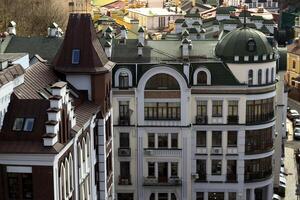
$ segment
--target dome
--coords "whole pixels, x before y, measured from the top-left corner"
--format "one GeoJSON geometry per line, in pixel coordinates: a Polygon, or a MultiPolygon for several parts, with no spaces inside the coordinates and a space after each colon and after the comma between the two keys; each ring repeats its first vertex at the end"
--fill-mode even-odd
{"type": "Polygon", "coordinates": [[[215,55],[221,59],[226,62],[268,62],[275,59],[276,57],[274,54],[275,51],[265,35],[261,32],[257,30],[251,28],[245,27],[241,27],[230,32],[221,39],[217,44],[215,50],[215,55]]]}

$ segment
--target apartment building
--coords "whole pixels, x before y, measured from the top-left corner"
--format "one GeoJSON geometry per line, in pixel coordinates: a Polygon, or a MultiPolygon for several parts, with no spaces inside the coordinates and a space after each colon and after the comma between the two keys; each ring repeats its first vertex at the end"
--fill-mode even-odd
{"type": "MultiPolygon", "coordinates": [[[[276,130],[274,125],[284,123],[284,118],[276,118],[277,104],[276,95],[283,95],[283,89],[276,94],[276,76],[282,75],[284,70],[277,65],[279,57],[275,43],[268,41],[265,35],[257,30],[243,26],[227,34],[220,41],[190,40],[189,35],[182,35],[182,40],[162,41],[145,40],[145,31],[140,28],[138,40],[126,39],[126,35],[120,40],[113,40],[107,36],[101,39],[107,55],[116,64],[112,73],[112,99],[113,105],[114,175],[116,200],[135,200],[139,199],[150,200],[224,200],[248,199],[253,200],[271,200],[273,193],[274,148],[275,132],[280,135],[282,130],[276,130]]],[[[280,86],[283,88],[283,81],[279,81],[280,86]]]]}

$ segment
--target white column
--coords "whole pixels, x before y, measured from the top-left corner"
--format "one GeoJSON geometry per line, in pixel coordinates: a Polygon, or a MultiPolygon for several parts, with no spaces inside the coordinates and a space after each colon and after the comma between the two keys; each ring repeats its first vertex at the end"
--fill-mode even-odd
{"type": "Polygon", "coordinates": [[[204,192],[204,200],[208,200],[208,192],[204,192]]]}
{"type": "Polygon", "coordinates": [[[207,102],[207,111],[208,123],[210,124],[212,121],[212,101],[210,98],[207,102]]]}
{"type": "Polygon", "coordinates": [[[228,200],[229,196],[228,192],[224,192],[224,200],[228,200]]]}
{"type": "Polygon", "coordinates": [[[268,185],[267,188],[267,200],[272,200],[273,194],[273,184],[272,183],[268,185]]]}
{"type": "Polygon", "coordinates": [[[250,200],[255,200],[255,189],[251,188],[253,189],[250,189],[250,200]]]}

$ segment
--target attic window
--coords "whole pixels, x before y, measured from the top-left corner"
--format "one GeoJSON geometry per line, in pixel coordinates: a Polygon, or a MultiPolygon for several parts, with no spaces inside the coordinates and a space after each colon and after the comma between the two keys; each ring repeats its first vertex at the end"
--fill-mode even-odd
{"type": "Polygon", "coordinates": [[[252,52],[256,51],[256,44],[253,38],[250,38],[249,41],[248,39],[247,48],[249,52],[252,52]]]}
{"type": "Polygon", "coordinates": [[[22,131],[31,132],[33,128],[34,122],[34,118],[16,118],[14,122],[13,129],[13,131],[22,131]]]}
{"type": "Polygon", "coordinates": [[[73,49],[72,52],[72,64],[79,64],[80,58],[80,50],[78,49],[73,49]]]}

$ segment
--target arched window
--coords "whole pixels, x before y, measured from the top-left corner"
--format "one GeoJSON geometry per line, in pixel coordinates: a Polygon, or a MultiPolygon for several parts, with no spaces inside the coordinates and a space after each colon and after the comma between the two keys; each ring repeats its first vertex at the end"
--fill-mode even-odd
{"type": "Polygon", "coordinates": [[[147,81],[145,89],[148,90],[179,90],[180,88],[180,87],[176,79],[173,77],[167,74],[157,74],[153,76],[147,81]]]}
{"type": "Polygon", "coordinates": [[[258,71],[258,85],[261,85],[262,83],[262,71],[260,68],[258,71]]]}
{"type": "Polygon", "coordinates": [[[274,82],[274,68],[271,68],[271,82],[274,82]]]}
{"type": "Polygon", "coordinates": [[[60,195],[61,199],[65,199],[65,193],[66,195],[65,190],[65,174],[64,170],[65,170],[63,163],[61,163],[60,172],[60,195]]]}
{"type": "Polygon", "coordinates": [[[74,181],[74,172],[73,161],[71,153],[69,156],[69,177],[70,185],[70,189],[71,193],[73,191],[74,181]]]}
{"type": "Polygon", "coordinates": [[[248,50],[249,52],[253,52],[256,51],[256,43],[253,38],[249,38],[247,45],[248,50]]]}
{"type": "Polygon", "coordinates": [[[68,196],[70,191],[69,188],[69,163],[66,157],[65,162],[65,186],[66,196],[68,196]]]}
{"type": "Polygon", "coordinates": [[[266,84],[270,83],[269,82],[269,69],[267,67],[266,72],[266,84]]]}
{"type": "Polygon", "coordinates": [[[249,70],[248,73],[248,85],[253,85],[253,70],[249,70]]]}
{"type": "Polygon", "coordinates": [[[155,193],[152,193],[150,196],[149,200],[155,200],[155,193]]]}
{"type": "Polygon", "coordinates": [[[119,79],[119,88],[128,88],[129,86],[129,76],[127,72],[120,72],[119,79]]]}
{"type": "Polygon", "coordinates": [[[204,71],[200,71],[197,75],[197,84],[203,84],[201,85],[205,84],[206,86],[207,82],[207,73],[204,71]]]}

